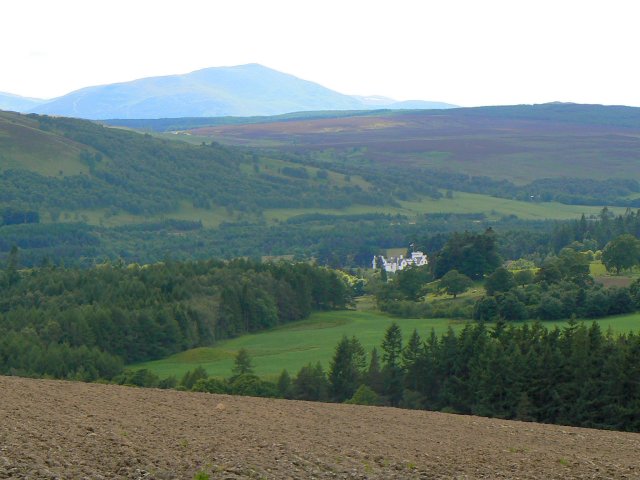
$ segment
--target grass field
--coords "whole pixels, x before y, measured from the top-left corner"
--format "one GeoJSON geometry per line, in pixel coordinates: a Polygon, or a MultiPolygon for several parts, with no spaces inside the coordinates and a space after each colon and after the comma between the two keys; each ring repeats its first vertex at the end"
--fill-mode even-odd
{"type": "MultiPolygon", "coordinates": [[[[178,378],[189,370],[201,365],[211,376],[226,377],[230,375],[235,355],[240,348],[245,348],[252,357],[256,373],[262,377],[274,379],[285,367],[292,376],[303,366],[310,362],[321,362],[326,371],[337,343],[343,335],[356,336],[368,352],[375,346],[379,349],[386,329],[394,319],[375,311],[350,311],[315,312],[309,319],[265,332],[245,336],[221,342],[214,347],[196,348],[161,360],[132,365],[132,368],[148,368],[163,378],[174,375],[178,378]]],[[[455,331],[462,328],[466,322],[444,319],[395,319],[402,329],[405,341],[409,336],[415,327],[424,339],[433,328],[438,335],[444,333],[450,325],[455,331]]],[[[598,320],[604,332],[611,328],[616,334],[640,330],[640,313],[606,318],[598,320]]],[[[544,322],[548,328],[567,325],[564,321],[544,322]]]]}
{"type": "MultiPolygon", "coordinates": [[[[410,202],[400,202],[402,207],[355,205],[342,209],[301,208],[281,209],[266,209],[263,218],[268,222],[284,221],[298,215],[314,213],[333,215],[352,215],[372,213],[378,213],[394,215],[399,214],[412,218],[418,215],[434,213],[483,213],[490,219],[494,220],[507,215],[514,215],[526,220],[552,219],[556,220],[577,218],[583,213],[587,216],[600,213],[601,207],[592,206],[566,205],[553,202],[530,203],[493,197],[487,195],[458,192],[454,192],[451,199],[442,198],[438,200],[427,198],[410,202]]],[[[222,207],[209,209],[195,208],[188,202],[182,201],[176,211],[153,215],[135,215],[121,211],[115,214],[109,213],[107,209],[63,211],[57,221],[84,221],[89,224],[110,227],[159,221],[166,219],[201,221],[205,228],[215,228],[223,222],[232,222],[242,220],[255,221],[258,217],[250,214],[230,213],[222,207]]],[[[624,207],[610,207],[609,210],[615,214],[624,214],[624,207]]],[[[48,213],[42,217],[45,222],[50,221],[48,213]]]]}
{"type": "MultiPolygon", "coordinates": [[[[532,220],[551,219],[555,220],[577,218],[582,214],[589,215],[597,215],[603,207],[595,206],[567,205],[554,202],[525,202],[494,197],[487,195],[458,192],[454,192],[452,199],[443,198],[436,200],[429,198],[424,198],[418,201],[407,201],[399,202],[402,207],[366,206],[359,205],[341,209],[273,209],[265,211],[265,219],[270,220],[284,220],[296,215],[315,212],[336,215],[360,214],[373,212],[392,215],[399,214],[411,217],[419,214],[440,213],[484,213],[489,219],[496,219],[508,215],[514,215],[526,220],[532,220]]],[[[623,214],[625,209],[621,207],[614,207],[609,209],[615,214],[623,214]]]]}

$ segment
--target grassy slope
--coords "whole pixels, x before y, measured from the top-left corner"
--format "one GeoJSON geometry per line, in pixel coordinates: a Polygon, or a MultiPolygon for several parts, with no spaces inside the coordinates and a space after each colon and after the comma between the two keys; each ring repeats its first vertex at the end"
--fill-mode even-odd
{"type": "MultiPolygon", "coordinates": [[[[432,327],[437,334],[442,334],[450,326],[455,330],[462,328],[466,322],[443,319],[394,319],[378,312],[370,311],[338,311],[315,313],[309,319],[266,332],[244,336],[221,342],[214,347],[199,348],[180,353],[162,360],[133,365],[134,368],[148,368],[162,377],[174,375],[179,377],[189,370],[202,365],[211,376],[226,377],[230,375],[235,355],[240,348],[246,348],[253,359],[256,373],[266,378],[275,378],[284,367],[293,375],[303,366],[310,362],[321,362],[326,371],[338,340],[344,335],[357,337],[368,352],[374,347],[379,348],[387,327],[395,320],[402,328],[405,340],[415,328],[423,338],[429,334],[432,327]]],[[[616,334],[640,330],[640,314],[626,315],[606,318],[598,320],[604,332],[611,328],[616,334]]],[[[554,322],[544,322],[547,328],[567,325],[563,320],[554,322]]]]}
{"type": "Polygon", "coordinates": [[[47,176],[62,176],[75,175],[88,172],[88,168],[80,161],[79,157],[81,150],[94,151],[92,149],[72,141],[64,137],[40,130],[36,121],[26,116],[7,112],[0,112],[0,174],[3,170],[22,168],[47,176]]]}

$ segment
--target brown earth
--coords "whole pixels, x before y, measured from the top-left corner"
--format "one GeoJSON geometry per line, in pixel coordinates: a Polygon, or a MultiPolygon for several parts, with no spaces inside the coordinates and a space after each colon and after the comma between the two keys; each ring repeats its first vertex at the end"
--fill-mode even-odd
{"type": "Polygon", "coordinates": [[[0,478],[33,479],[193,479],[199,471],[214,479],[262,478],[271,479],[377,478],[381,479],[488,478],[494,479],[613,478],[640,478],[640,435],[388,408],[352,406],[132,388],[107,385],[0,377],[0,478]]]}
{"type": "Polygon", "coordinates": [[[635,279],[630,277],[614,276],[616,277],[608,276],[601,276],[594,278],[596,282],[601,284],[605,287],[629,287],[633,281],[635,279]]]}

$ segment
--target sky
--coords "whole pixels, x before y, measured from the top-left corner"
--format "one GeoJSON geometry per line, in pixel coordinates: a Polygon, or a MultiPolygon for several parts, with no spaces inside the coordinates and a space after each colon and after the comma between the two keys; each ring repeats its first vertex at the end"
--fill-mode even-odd
{"type": "Polygon", "coordinates": [[[384,1],[372,0],[208,0],[4,0],[0,1],[0,91],[38,98],[52,98],[86,86],[120,82],[151,76],[185,73],[203,68],[258,63],[347,94],[387,96],[397,100],[417,99],[447,102],[463,106],[541,103],[555,101],[640,106],[640,29],[638,25],[640,5],[636,0],[535,0],[412,0],[384,1]]]}

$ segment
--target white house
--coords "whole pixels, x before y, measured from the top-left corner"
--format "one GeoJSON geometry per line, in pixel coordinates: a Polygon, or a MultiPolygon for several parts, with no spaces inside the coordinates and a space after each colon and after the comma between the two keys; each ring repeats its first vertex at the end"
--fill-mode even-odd
{"type": "Polygon", "coordinates": [[[380,261],[386,271],[390,273],[394,273],[410,266],[423,266],[428,264],[428,259],[427,255],[420,251],[415,251],[411,253],[411,257],[405,257],[401,255],[398,257],[389,257],[388,259],[383,256],[374,256],[372,263],[372,268],[377,269],[380,261]]]}

